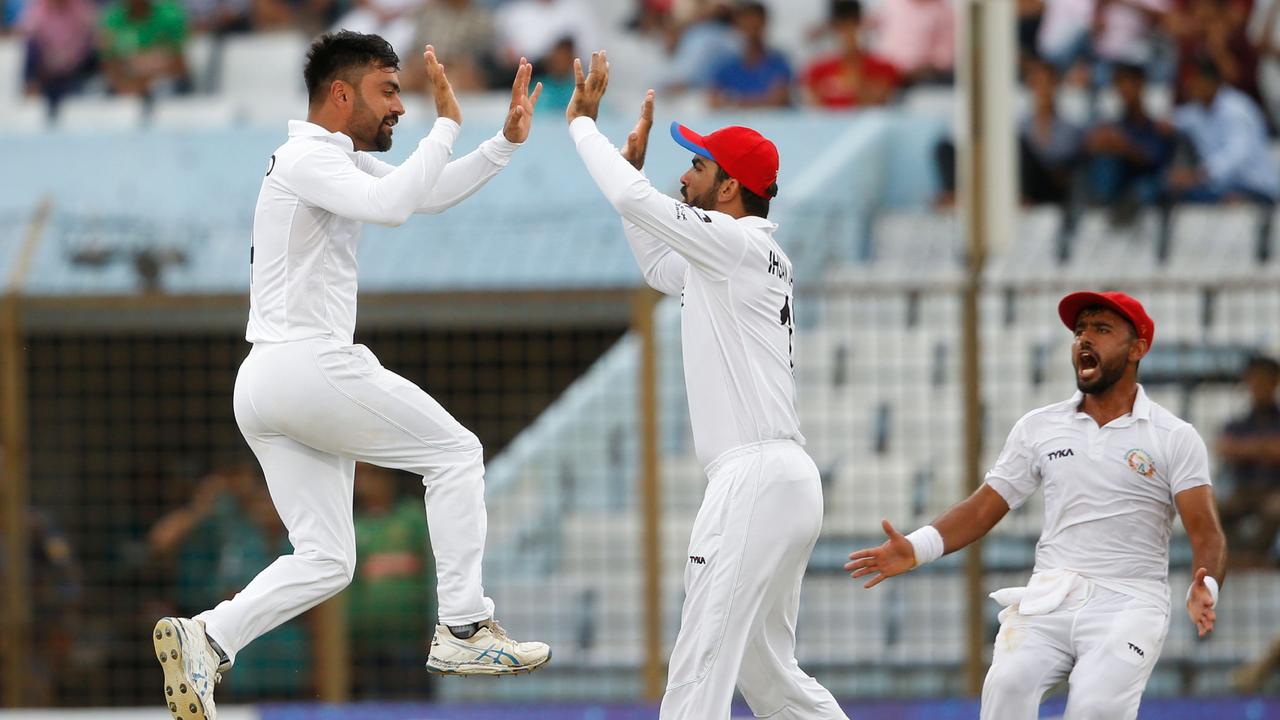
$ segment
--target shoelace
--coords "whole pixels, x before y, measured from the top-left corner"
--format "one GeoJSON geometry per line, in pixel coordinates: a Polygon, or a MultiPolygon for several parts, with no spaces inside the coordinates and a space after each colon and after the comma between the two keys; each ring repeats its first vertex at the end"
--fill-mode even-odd
{"type": "Polygon", "coordinates": [[[489,626],[492,634],[497,638],[505,640],[510,640],[504,629],[500,626],[496,620],[490,620],[489,626]]]}

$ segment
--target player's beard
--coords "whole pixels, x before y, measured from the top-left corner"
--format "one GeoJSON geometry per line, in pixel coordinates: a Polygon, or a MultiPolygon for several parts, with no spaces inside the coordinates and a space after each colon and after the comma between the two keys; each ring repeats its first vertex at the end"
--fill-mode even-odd
{"type": "Polygon", "coordinates": [[[359,139],[362,144],[377,151],[384,152],[390,149],[392,145],[392,133],[387,124],[395,125],[397,119],[395,115],[388,115],[380,118],[367,103],[357,95],[355,102],[352,125],[353,135],[359,139]]]}
{"type": "Polygon", "coordinates": [[[1077,387],[1082,393],[1087,394],[1099,395],[1105,392],[1124,376],[1127,366],[1127,357],[1121,356],[1109,361],[1103,359],[1094,352],[1098,360],[1098,374],[1092,381],[1086,381],[1081,378],[1078,358],[1073,356],[1073,367],[1076,373],[1077,387]]]}
{"type": "Polygon", "coordinates": [[[681,194],[686,204],[707,211],[712,211],[716,209],[716,196],[718,191],[718,187],[713,187],[700,196],[690,197],[688,193],[688,185],[682,185],[681,190],[681,194]]]}

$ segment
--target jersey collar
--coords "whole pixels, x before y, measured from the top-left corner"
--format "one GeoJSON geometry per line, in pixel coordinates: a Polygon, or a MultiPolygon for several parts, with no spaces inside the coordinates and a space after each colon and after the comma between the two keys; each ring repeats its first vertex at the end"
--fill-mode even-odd
{"type": "MultiPolygon", "coordinates": [[[[1115,419],[1112,424],[1128,425],[1139,420],[1150,420],[1152,403],[1145,391],[1144,387],[1139,382],[1131,414],[1115,419]]],[[[1083,393],[1077,390],[1072,397],[1070,407],[1077,417],[1089,417],[1080,409],[1083,399],[1083,393]]]]}
{"type": "Polygon", "coordinates": [[[772,234],[777,229],[778,225],[767,219],[752,215],[748,215],[738,218],[738,222],[748,227],[763,230],[772,234]]]}
{"type": "Polygon", "coordinates": [[[312,137],[324,140],[337,145],[347,152],[354,152],[354,144],[350,137],[340,132],[330,132],[321,126],[310,122],[297,120],[290,120],[288,124],[288,133],[290,137],[312,137]]]}

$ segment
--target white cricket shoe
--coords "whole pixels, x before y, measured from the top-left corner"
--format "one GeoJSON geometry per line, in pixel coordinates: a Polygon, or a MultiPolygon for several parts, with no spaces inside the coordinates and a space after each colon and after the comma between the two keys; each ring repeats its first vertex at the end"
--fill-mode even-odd
{"type": "Polygon", "coordinates": [[[486,620],[479,623],[480,628],[469,639],[456,638],[445,625],[437,625],[426,666],[429,672],[446,675],[506,675],[528,673],[546,664],[551,659],[551,650],[547,644],[539,642],[517,642],[510,639],[496,621],[486,620]]]}
{"type": "Polygon", "coordinates": [[[158,621],[153,632],[153,644],[165,675],[165,700],[174,720],[216,720],[216,709],[213,697],[214,687],[221,679],[219,668],[220,660],[210,645],[202,625],[197,621],[184,618],[166,617],[158,621]]]}

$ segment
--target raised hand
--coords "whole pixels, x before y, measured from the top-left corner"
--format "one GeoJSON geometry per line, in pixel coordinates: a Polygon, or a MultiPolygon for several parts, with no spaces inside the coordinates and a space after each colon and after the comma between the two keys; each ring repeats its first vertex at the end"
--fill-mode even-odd
{"type": "Polygon", "coordinates": [[[1191,620],[1196,626],[1200,638],[1212,631],[1216,618],[1216,613],[1213,607],[1214,602],[1213,597],[1205,582],[1207,574],[1207,569],[1201,568],[1196,572],[1186,606],[1191,620]]]}
{"type": "Polygon", "coordinates": [[[503,129],[504,136],[509,142],[522,143],[527,139],[530,131],[533,113],[542,90],[542,82],[537,83],[531,95],[529,89],[533,66],[522,56],[513,84],[509,111],[503,129]]]}
{"type": "Polygon", "coordinates": [[[643,170],[649,136],[653,124],[654,90],[649,90],[641,104],[640,115],[636,125],[633,130],[629,133],[626,144],[621,152],[622,156],[638,170],[643,170]]]}
{"type": "Polygon", "coordinates": [[[428,80],[435,103],[438,117],[445,117],[451,119],[460,124],[462,120],[461,110],[450,83],[445,73],[445,66],[438,61],[432,45],[427,45],[423,56],[428,80]]]}
{"type": "Polygon", "coordinates": [[[594,120],[598,116],[599,106],[607,87],[609,70],[606,53],[602,50],[591,55],[588,75],[584,77],[581,60],[574,59],[575,89],[566,110],[566,117],[570,123],[578,117],[589,117],[594,120]]]}
{"type": "Polygon", "coordinates": [[[872,573],[879,573],[863,586],[870,589],[887,578],[908,572],[916,566],[915,547],[885,519],[881,526],[889,539],[879,546],[855,551],[849,555],[850,561],[843,567],[847,571],[851,571],[851,578],[859,578],[872,573]]]}

